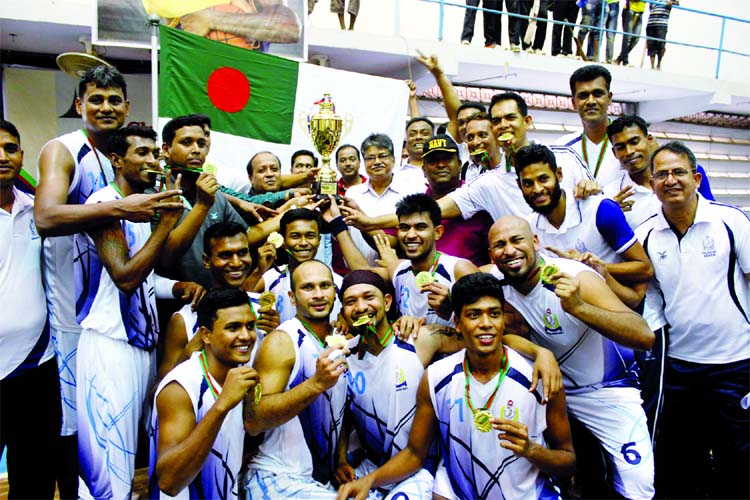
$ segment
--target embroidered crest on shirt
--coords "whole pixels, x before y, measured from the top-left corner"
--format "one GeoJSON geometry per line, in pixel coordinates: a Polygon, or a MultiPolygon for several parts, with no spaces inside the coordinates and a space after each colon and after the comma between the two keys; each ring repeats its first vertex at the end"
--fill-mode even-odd
{"type": "Polygon", "coordinates": [[[547,308],[545,313],[543,316],[543,322],[545,326],[545,332],[549,335],[555,335],[562,334],[563,332],[560,326],[558,318],[556,314],[553,314],[550,308],[547,308]]]}
{"type": "Polygon", "coordinates": [[[716,255],[715,245],[714,240],[710,236],[706,236],[702,242],[703,250],[703,254],[704,258],[707,257],[712,257],[716,255]]]}
{"type": "Polygon", "coordinates": [[[589,251],[588,250],[585,244],[581,239],[577,239],[575,245],[575,249],[581,253],[585,253],[589,251]]]}
{"type": "Polygon", "coordinates": [[[519,412],[517,407],[515,407],[513,400],[508,400],[506,404],[501,407],[501,415],[503,419],[514,421],[519,421],[519,412]]]}
{"type": "Polygon", "coordinates": [[[667,258],[667,252],[666,250],[664,251],[657,251],[658,255],[658,260],[663,260],[667,258]]]}
{"type": "Polygon", "coordinates": [[[404,391],[408,389],[407,381],[406,381],[404,372],[402,368],[398,367],[396,369],[396,381],[395,386],[396,392],[404,391]]]}

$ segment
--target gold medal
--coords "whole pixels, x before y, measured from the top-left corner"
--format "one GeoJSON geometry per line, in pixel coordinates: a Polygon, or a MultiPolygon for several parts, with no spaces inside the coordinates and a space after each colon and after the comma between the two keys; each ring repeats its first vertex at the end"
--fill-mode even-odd
{"type": "Polygon", "coordinates": [[[514,137],[513,133],[507,132],[498,137],[498,141],[503,142],[511,142],[514,137]]]}
{"type": "Polygon", "coordinates": [[[540,278],[543,284],[554,284],[554,280],[550,279],[553,275],[559,272],[558,267],[552,264],[548,264],[541,267],[540,273],[540,278]]]}
{"type": "Polygon", "coordinates": [[[267,241],[271,242],[274,246],[274,247],[278,249],[279,248],[283,245],[284,241],[284,237],[279,233],[274,231],[268,237],[267,241]]]}
{"type": "Polygon", "coordinates": [[[337,348],[342,349],[346,348],[347,344],[346,336],[339,334],[334,334],[325,337],[325,343],[327,347],[333,347],[337,348]]]}
{"type": "Polygon", "coordinates": [[[258,301],[260,307],[268,307],[266,306],[275,307],[277,300],[277,298],[274,292],[269,291],[265,291],[259,296],[258,301]]]}
{"type": "Polygon", "coordinates": [[[368,325],[372,321],[372,317],[368,315],[364,315],[366,316],[362,316],[352,323],[353,328],[354,327],[358,327],[368,325]]]}
{"type": "Polygon", "coordinates": [[[417,287],[421,288],[426,285],[435,281],[435,280],[431,273],[425,271],[421,271],[416,275],[415,280],[417,287]]]}
{"type": "Polygon", "coordinates": [[[203,168],[203,172],[208,174],[215,175],[217,174],[218,169],[216,165],[209,163],[204,163],[203,168]]]}
{"type": "Polygon", "coordinates": [[[481,432],[488,432],[492,429],[492,425],[491,420],[494,416],[488,410],[484,409],[478,409],[474,414],[474,424],[477,430],[481,432]]]}
{"type": "Polygon", "coordinates": [[[254,405],[258,405],[261,399],[262,395],[262,386],[259,382],[255,385],[254,392],[254,405]]]}

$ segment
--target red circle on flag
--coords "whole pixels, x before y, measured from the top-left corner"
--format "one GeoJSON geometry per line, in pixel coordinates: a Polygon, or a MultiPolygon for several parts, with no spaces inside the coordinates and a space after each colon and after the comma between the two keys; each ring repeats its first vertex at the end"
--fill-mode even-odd
{"type": "Polygon", "coordinates": [[[212,72],[208,79],[207,86],[207,90],[208,96],[212,103],[219,109],[226,112],[232,113],[240,111],[244,108],[248,101],[250,96],[250,86],[246,77],[243,73],[236,69],[228,67],[221,67],[212,72]]]}

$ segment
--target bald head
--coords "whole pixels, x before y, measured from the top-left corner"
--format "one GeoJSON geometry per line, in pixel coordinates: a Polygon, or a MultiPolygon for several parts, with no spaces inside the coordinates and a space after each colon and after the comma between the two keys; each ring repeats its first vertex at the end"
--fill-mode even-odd
{"type": "Polygon", "coordinates": [[[529,224],[525,219],[515,216],[505,216],[495,221],[488,234],[490,259],[505,276],[513,286],[526,280],[537,265],[539,245],[538,239],[533,233],[529,224]]]}
{"type": "Polygon", "coordinates": [[[292,270],[290,284],[291,290],[294,291],[297,283],[301,276],[313,276],[317,278],[326,278],[332,281],[332,274],[330,268],[320,261],[314,259],[300,263],[293,271],[292,270]]]}

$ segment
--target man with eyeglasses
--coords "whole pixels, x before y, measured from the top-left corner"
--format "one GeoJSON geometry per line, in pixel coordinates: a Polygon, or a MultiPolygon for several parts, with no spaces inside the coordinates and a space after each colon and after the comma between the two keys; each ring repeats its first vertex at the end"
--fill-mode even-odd
{"type": "MultiPolygon", "coordinates": [[[[396,203],[409,194],[425,192],[426,187],[423,174],[421,180],[416,176],[408,175],[394,176],[393,170],[395,164],[393,144],[390,138],[386,134],[373,133],[363,141],[361,149],[365,163],[365,168],[368,178],[366,182],[353,186],[347,190],[346,197],[354,201],[363,212],[371,216],[378,216],[386,214],[395,214],[396,203]]],[[[357,246],[372,265],[377,257],[377,252],[368,245],[359,231],[352,231],[352,236],[357,246]]]]}
{"type": "Polygon", "coordinates": [[[657,491],[659,497],[682,498],[712,497],[717,498],[747,498],[750,494],[746,478],[750,463],[750,413],[741,407],[741,400],[750,390],[750,323],[748,316],[750,301],[750,219],[738,208],[706,200],[696,191],[701,179],[694,153],[680,142],[670,142],[659,148],[651,156],[652,186],[661,203],[661,210],[637,228],[637,233],[654,265],[654,279],[664,298],[664,313],[670,326],[665,375],[665,401],[656,448],[657,491]],[[708,427],[697,431],[694,419],[685,415],[705,415],[708,410],[711,416],[708,427]]]}

